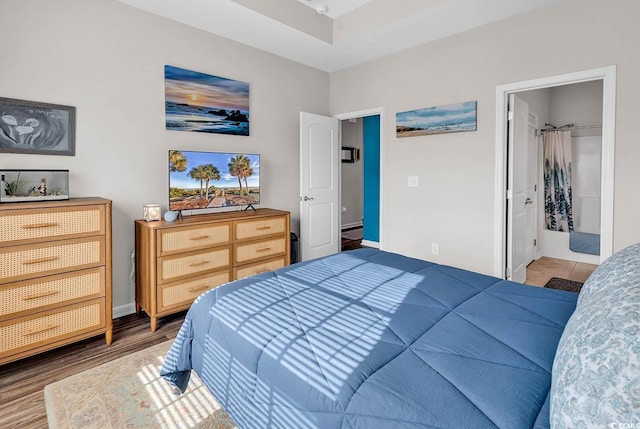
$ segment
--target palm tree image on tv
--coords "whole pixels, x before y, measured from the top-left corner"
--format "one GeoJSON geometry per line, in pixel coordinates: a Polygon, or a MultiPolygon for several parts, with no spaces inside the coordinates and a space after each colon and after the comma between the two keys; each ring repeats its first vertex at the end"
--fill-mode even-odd
{"type": "Polygon", "coordinates": [[[240,191],[240,195],[243,195],[242,179],[245,183],[244,193],[248,196],[248,189],[247,178],[253,176],[254,173],[249,158],[243,154],[239,154],[232,158],[228,164],[229,172],[232,176],[237,177],[240,191]]]}
{"type": "Polygon", "coordinates": [[[185,210],[226,207],[258,204],[260,200],[259,175],[260,162],[259,155],[251,154],[240,154],[213,152],[204,152],[169,150],[169,210],[185,210]]]}

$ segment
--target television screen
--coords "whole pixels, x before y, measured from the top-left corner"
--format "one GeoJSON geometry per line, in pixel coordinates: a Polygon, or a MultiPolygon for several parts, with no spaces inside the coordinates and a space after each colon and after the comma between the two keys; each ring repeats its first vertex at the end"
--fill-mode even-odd
{"type": "Polygon", "coordinates": [[[169,150],[169,210],[173,211],[229,207],[260,204],[260,188],[259,184],[260,168],[260,155],[254,154],[191,151],[190,151],[169,150]]]}

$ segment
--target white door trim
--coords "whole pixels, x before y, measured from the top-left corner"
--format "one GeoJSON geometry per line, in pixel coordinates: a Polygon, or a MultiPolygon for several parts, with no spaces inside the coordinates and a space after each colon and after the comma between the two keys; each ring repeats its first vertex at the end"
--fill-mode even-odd
{"type": "Polygon", "coordinates": [[[359,111],[336,114],[332,116],[339,120],[344,120],[379,115],[380,119],[380,182],[379,186],[380,190],[379,213],[379,249],[383,250],[384,234],[383,222],[384,214],[383,206],[384,196],[384,189],[383,185],[384,181],[384,167],[383,169],[384,161],[384,107],[378,107],[359,111]]]}
{"type": "Polygon", "coordinates": [[[505,278],[506,257],[506,198],[505,191],[507,162],[506,157],[507,131],[507,107],[508,95],[515,92],[538,89],[596,80],[603,80],[602,163],[601,196],[601,228],[600,263],[613,254],[614,167],[615,131],[616,79],[616,66],[610,66],[601,68],[497,86],[496,95],[495,199],[494,234],[494,275],[501,278],[505,278]]]}

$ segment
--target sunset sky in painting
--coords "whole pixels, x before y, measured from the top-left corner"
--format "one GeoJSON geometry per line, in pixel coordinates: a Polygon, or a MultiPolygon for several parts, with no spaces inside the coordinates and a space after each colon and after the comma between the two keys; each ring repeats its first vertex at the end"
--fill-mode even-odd
{"type": "Polygon", "coordinates": [[[165,96],[167,102],[171,102],[230,110],[237,110],[248,112],[249,108],[249,84],[242,82],[225,78],[192,71],[165,65],[165,96]]]}

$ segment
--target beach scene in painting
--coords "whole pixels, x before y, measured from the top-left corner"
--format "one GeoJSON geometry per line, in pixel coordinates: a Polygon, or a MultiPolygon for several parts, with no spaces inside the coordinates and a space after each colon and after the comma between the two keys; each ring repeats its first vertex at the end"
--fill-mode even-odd
{"type": "Polygon", "coordinates": [[[169,150],[169,209],[174,211],[251,205],[260,203],[260,188],[259,184],[260,168],[260,157],[256,154],[187,151],[169,150]]]}
{"type": "Polygon", "coordinates": [[[166,129],[170,130],[228,134],[249,136],[249,84],[234,80],[165,65],[165,97],[166,129]]]}
{"type": "Polygon", "coordinates": [[[453,104],[397,113],[396,116],[396,133],[397,137],[406,137],[447,133],[470,131],[475,131],[477,128],[477,101],[466,102],[453,104]]]}

